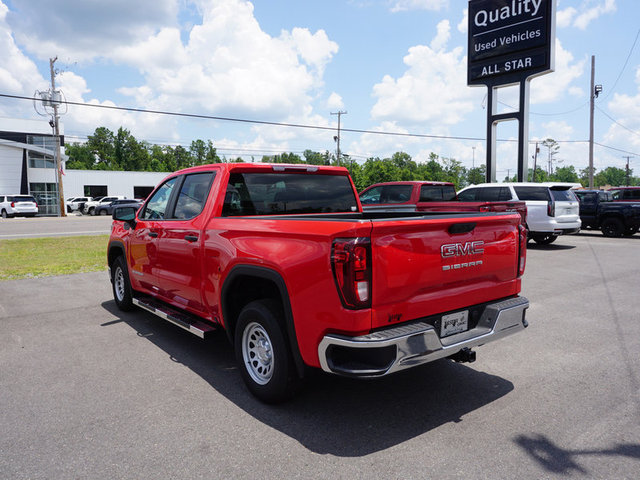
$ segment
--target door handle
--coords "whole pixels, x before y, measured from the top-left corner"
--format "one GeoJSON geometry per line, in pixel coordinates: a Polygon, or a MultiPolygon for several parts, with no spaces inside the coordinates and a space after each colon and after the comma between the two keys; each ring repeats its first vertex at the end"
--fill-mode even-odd
{"type": "Polygon", "coordinates": [[[187,235],[183,238],[189,242],[194,242],[198,240],[198,236],[196,235],[187,235]]]}
{"type": "Polygon", "coordinates": [[[158,233],[156,232],[149,232],[148,234],[149,236],[154,238],[158,237],[158,233]]]}

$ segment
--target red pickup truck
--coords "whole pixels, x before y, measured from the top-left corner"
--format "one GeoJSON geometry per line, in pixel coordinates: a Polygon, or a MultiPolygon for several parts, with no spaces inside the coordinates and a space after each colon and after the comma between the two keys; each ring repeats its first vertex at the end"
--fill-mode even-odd
{"type": "Polygon", "coordinates": [[[229,163],[194,167],[171,174],[154,191],[139,210],[132,207],[116,207],[107,257],[116,305],[125,311],[137,305],[201,337],[216,329],[224,329],[233,344],[242,376],[250,391],[264,402],[279,402],[293,395],[308,367],[315,367],[331,373],[357,377],[378,377],[447,356],[458,361],[474,361],[475,353],[470,349],[524,329],[528,299],[519,296],[526,255],[526,232],[517,213],[363,213],[355,187],[345,168],[304,165],[237,164],[229,163]]]}
{"type": "Polygon", "coordinates": [[[527,217],[527,207],[525,202],[519,201],[500,201],[496,199],[490,199],[486,201],[461,201],[458,197],[453,183],[432,181],[398,181],[374,184],[368,187],[360,193],[360,198],[364,211],[427,212],[450,211],[511,212],[517,212],[521,215],[522,223],[526,225],[527,217]]]}

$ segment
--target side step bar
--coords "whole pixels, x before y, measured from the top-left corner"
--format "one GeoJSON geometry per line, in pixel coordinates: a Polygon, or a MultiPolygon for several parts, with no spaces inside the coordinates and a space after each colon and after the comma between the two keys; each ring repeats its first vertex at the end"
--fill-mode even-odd
{"type": "Polygon", "coordinates": [[[133,303],[138,306],[175,325],[199,337],[204,339],[206,334],[215,330],[216,327],[203,321],[197,317],[175,309],[163,303],[158,301],[151,297],[143,296],[133,297],[133,303]]]}

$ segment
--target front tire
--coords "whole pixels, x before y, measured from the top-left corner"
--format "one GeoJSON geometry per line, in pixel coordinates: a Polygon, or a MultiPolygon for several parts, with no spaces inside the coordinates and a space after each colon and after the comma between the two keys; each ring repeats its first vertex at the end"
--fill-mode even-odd
{"type": "Polygon", "coordinates": [[[624,235],[629,237],[632,236],[639,231],[640,227],[629,227],[625,229],[624,235]]]}
{"type": "Polygon", "coordinates": [[[133,309],[133,302],[132,291],[129,279],[127,267],[123,257],[119,255],[114,261],[111,267],[112,283],[113,296],[116,304],[121,311],[129,311],[133,309]]]}
{"type": "Polygon", "coordinates": [[[107,215],[107,211],[104,209],[103,209],[99,211],[99,215],[103,216],[107,215]]]}
{"type": "Polygon", "coordinates": [[[625,229],[623,222],[617,218],[607,218],[602,222],[601,227],[602,234],[606,237],[615,238],[621,237],[624,233],[625,229]]]}
{"type": "Polygon", "coordinates": [[[242,378],[252,394],[265,403],[278,403],[289,399],[295,392],[300,380],[298,376],[287,340],[282,327],[278,320],[282,315],[282,310],[278,304],[271,300],[258,300],[250,303],[243,308],[239,316],[235,331],[235,338],[234,342],[236,359],[240,368],[242,378]]]}

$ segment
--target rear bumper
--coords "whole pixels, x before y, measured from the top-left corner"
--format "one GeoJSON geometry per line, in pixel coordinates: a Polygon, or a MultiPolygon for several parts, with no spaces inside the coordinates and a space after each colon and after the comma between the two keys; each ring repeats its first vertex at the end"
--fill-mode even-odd
{"type": "Polygon", "coordinates": [[[492,303],[486,306],[476,327],[464,332],[441,339],[433,325],[418,321],[356,337],[330,334],[325,336],[320,343],[318,349],[321,366],[324,371],[344,375],[362,377],[378,377],[453,355],[465,348],[471,348],[488,343],[518,332],[526,328],[525,312],[530,302],[522,296],[492,303]]]}

